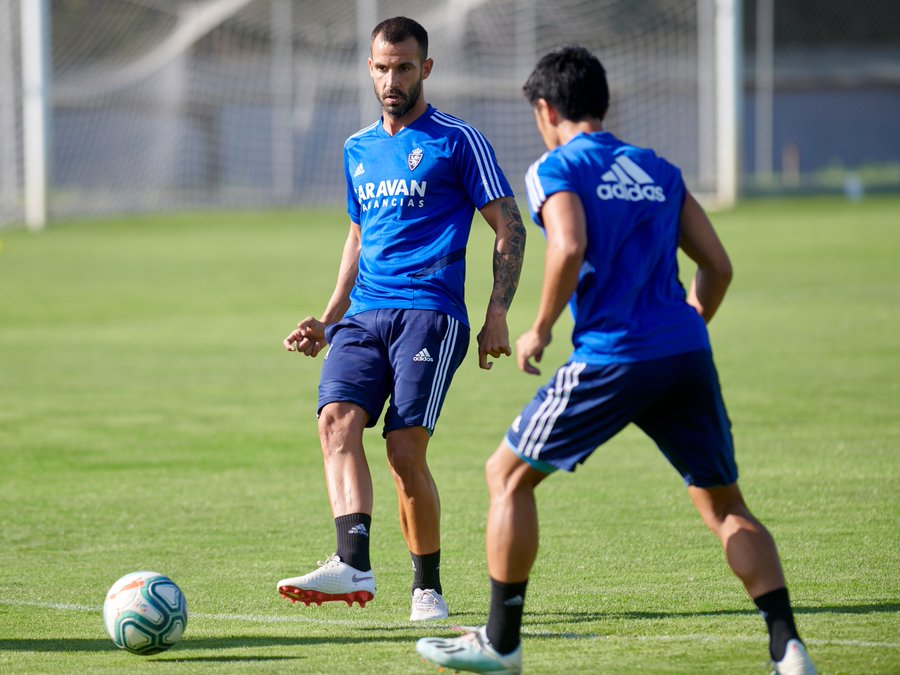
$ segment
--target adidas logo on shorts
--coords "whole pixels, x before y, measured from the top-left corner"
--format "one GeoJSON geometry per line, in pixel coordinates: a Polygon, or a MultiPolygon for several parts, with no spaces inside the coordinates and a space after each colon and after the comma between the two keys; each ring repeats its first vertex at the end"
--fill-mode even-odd
{"type": "Polygon", "coordinates": [[[433,359],[426,347],[417,353],[413,358],[413,361],[420,362],[433,362],[433,359]]]}
{"type": "Polygon", "coordinates": [[[665,195],[662,188],[655,184],[651,176],[627,156],[621,155],[616,158],[609,171],[602,175],[601,179],[606,182],[598,185],[596,189],[597,196],[603,200],[609,200],[616,199],[634,202],[643,200],[661,202],[665,202],[665,195]]]}

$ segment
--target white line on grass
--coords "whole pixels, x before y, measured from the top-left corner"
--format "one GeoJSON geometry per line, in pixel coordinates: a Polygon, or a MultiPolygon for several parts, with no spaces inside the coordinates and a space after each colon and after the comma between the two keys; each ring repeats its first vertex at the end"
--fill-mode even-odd
{"type": "MultiPolygon", "coordinates": [[[[729,636],[701,634],[670,635],[658,634],[638,636],[630,635],[607,635],[564,633],[555,633],[523,627],[522,631],[525,635],[536,638],[560,639],[641,641],[690,642],[700,641],[711,642],[763,642],[765,638],[740,635],[729,636]]],[[[212,614],[191,612],[190,619],[196,619],[218,621],[232,621],[252,623],[308,623],[326,625],[381,627],[398,627],[413,628],[409,622],[380,622],[376,624],[367,619],[327,619],[314,617],[240,614],[212,614]]],[[[102,606],[83,605],[70,603],[51,603],[35,601],[0,599],[0,605],[30,607],[55,610],[102,613],[102,606]]],[[[803,639],[809,645],[844,646],[866,648],[900,649],[900,642],[885,642],[833,639],[803,639]]],[[[453,626],[453,630],[475,630],[470,626],[453,626]]],[[[436,625],[434,630],[446,629],[446,626],[436,625]]]]}

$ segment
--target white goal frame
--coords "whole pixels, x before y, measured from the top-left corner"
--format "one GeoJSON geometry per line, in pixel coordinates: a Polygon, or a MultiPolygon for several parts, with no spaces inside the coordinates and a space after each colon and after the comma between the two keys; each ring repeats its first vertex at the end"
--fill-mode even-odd
{"type": "MultiPolygon", "coordinates": [[[[714,189],[697,194],[711,208],[730,208],[739,197],[742,93],[741,30],[742,0],[696,0],[698,41],[697,109],[698,113],[698,176],[714,189]]],[[[50,136],[52,106],[50,0],[19,0],[21,59],[23,209],[26,226],[37,230],[47,223],[52,155],[50,136]]],[[[120,87],[166,65],[253,0],[199,0],[182,8],[177,28],[151,51],[124,65],[101,86],[109,88],[120,87]]],[[[520,80],[537,55],[527,50],[527,36],[536,32],[533,9],[537,0],[517,0],[516,40],[518,61],[524,70],[513,75],[520,80]]],[[[272,69],[286,84],[284,96],[289,99],[293,77],[290,33],[280,40],[273,32],[272,69]]],[[[365,60],[370,28],[380,17],[378,0],[356,0],[355,7],[360,60],[365,60]]],[[[429,12],[440,30],[453,30],[453,16],[459,17],[483,4],[486,0],[451,0],[429,12]]],[[[279,166],[273,189],[288,201],[294,178],[291,153],[284,150],[289,144],[282,142],[272,145],[283,150],[273,159],[279,166]]],[[[281,139],[290,139],[292,118],[291,100],[273,104],[272,135],[281,134],[281,139]]],[[[356,73],[360,101],[374,104],[368,75],[362,70],[356,73]]],[[[282,5],[273,7],[273,17],[280,10],[281,24],[291,21],[291,0],[271,0],[282,5]]],[[[374,109],[360,104],[360,127],[372,120],[374,109]]],[[[9,10],[15,0],[0,0],[0,10],[9,10]]],[[[280,23],[273,19],[273,31],[280,23]]]]}

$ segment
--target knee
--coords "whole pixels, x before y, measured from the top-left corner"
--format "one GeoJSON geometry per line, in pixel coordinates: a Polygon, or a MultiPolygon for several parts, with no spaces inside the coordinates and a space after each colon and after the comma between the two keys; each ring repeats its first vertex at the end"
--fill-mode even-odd
{"type": "Polygon", "coordinates": [[[734,512],[730,512],[722,515],[721,517],[717,518],[716,527],[720,537],[726,539],[748,528],[749,523],[746,517],[742,514],[734,512]]]}
{"type": "Polygon", "coordinates": [[[710,530],[721,537],[725,533],[734,532],[745,528],[747,523],[756,522],[745,503],[738,486],[734,484],[729,486],[708,488],[689,487],[689,494],[703,520],[710,530]]]}
{"type": "Polygon", "coordinates": [[[487,461],[485,465],[485,477],[491,497],[495,498],[511,494],[518,490],[529,487],[526,483],[522,472],[516,470],[519,463],[511,461],[517,458],[507,449],[501,446],[487,461]]]}
{"type": "Polygon", "coordinates": [[[726,537],[742,533],[748,533],[770,537],[768,530],[745,506],[735,512],[727,515],[723,520],[722,529],[726,537]]]}
{"type": "Polygon", "coordinates": [[[406,433],[393,433],[389,435],[387,446],[387,457],[390,468],[395,478],[405,481],[416,480],[416,477],[428,473],[426,454],[428,439],[427,435],[420,434],[413,430],[406,433]]]}
{"type": "Polygon", "coordinates": [[[335,405],[328,405],[321,411],[318,421],[318,431],[322,449],[325,455],[337,455],[347,451],[349,446],[348,440],[356,434],[361,435],[364,422],[360,424],[359,416],[352,410],[348,410],[335,405]]]}
{"type": "Polygon", "coordinates": [[[388,450],[388,462],[391,469],[395,476],[406,479],[411,478],[425,464],[424,455],[408,447],[395,447],[388,450]]]}
{"type": "Polygon", "coordinates": [[[766,533],[764,526],[753,516],[745,506],[739,505],[732,509],[725,509],[716,513],[707,521],[707,525],[721,541],[723,545],[734,537],[749,534],[756,535],[766,533]]]}
{"type": "Polygon", "coordinates": [[[491,494],[498,490],[503,488],[507,481],[507,475],[501,475],[502,467],[498,457],[498,451],[491,455],[486,462],[484,467],[485,479],[491,494]]]}

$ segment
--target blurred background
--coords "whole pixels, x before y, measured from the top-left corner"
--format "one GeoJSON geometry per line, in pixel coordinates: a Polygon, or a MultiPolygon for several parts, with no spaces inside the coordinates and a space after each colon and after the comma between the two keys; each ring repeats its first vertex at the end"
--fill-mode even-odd
{"type": "Polygon", "coordinates": [[[341,206],[345,200],[341,148],[345,138],[380,115],[366,67],[370,31],[379,20],[400,14],[414,17],[429,30],[435,68],[424,89],[430,103],[477,126],[489,138],[516,192],[522,194],[526,167],[544,151],[520,88],[539,56],[558,45],[578,41],[596,52],[608,70],[612,100],[606,128],[633,143],[650,146],[683,168],[688,186],[712,206],[728,207],[741,197],[800,192],[840,192],[855,200],[872,191],[900,191],[900,3],[889,0],[435,0],[426,3],[408,0],[0,0],[0,226],[42,227],[47,222],[112,214],[206,208],[341,206]]]}

